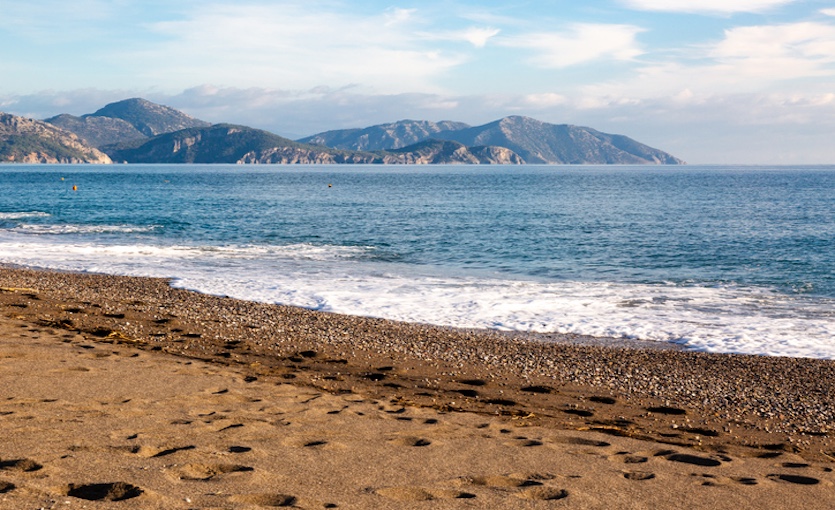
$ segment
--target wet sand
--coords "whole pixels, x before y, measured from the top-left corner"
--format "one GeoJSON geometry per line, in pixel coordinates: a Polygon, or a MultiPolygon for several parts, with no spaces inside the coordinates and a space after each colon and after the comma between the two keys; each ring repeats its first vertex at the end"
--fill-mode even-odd
{"type": "Polygon", "coordinates": [[[0,508],[497,508],[835,508],[834,365],[833,361],[708,354],[623,345],[608,347],[579,338],[553,337],[547,342],[528,337],[409,324],[254,303],[172,289],[165,280],[60,273],[2,267],[0,277],[0,508]]]}

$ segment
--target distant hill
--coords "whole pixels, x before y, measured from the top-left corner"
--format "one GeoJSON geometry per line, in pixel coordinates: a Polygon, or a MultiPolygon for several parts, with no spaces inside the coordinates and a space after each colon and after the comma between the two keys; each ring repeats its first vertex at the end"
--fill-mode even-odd
{"type": "Polygon", "coordinates": [[[481,147],[470,149],[457,142],[443,141],[430,141],[393,151],[349,151],[299,143],[262,130],[227,124],[218,124],[203,128],[190,128],[131,143],[103,147],[114,161],[136,163],[209,163],[310,164],[373,164],[494,163],[513,164],[522,160],[512,152],[504,148],[481,147]]]}
{"type": "MultiPolygon", "coordinates": [[[[109,104],[94,113],[79,117],[63,114],[47,119],[52,126],[76,134],[75,143],[86,150],[96,147],[116,161],[132,163],[175,163],[352,164],[683,164],[678,158],[622,135],[608,134],[587,127],[551,124],[527,117],[511,116],[480,126],[470,126],[461,122],[405,120],[358,129],[334,130],[293,141],[265,131],[243,126],[224,124],[213,125],[174,109],[138,97],[109,104]]],[[[54,145],[55,136],[30,130],[25,139],[16,134],[14,152],[5,146],[8,157],[16,160],[83,161],[87,153],[59,151],[54,145]]]]}
{"type": "Polygon", "coordinates": [[[115,118],[90,116],[77,117],[67,114],[62,114],[44,121],[76,134],[94,147],[101,147],[105,145],[147,138],[145,135],[125,120],[115,118]]]}
{"type": "Polygon", "coordinates": [[[606,134],[590,128],[563,124],[556,125],[521,116],[511,116],[480,126],[462,130],[437,133],[438,138],[457,141],[466,145],[493,145],[509,148],[518,154],[529,164],[681,164],[684,162],[665,152],[645,145],[623,135],[606,134]]]}
{"type": "Polygon", "coordinates": [[[96,147],[134,141],[184,129],[198,127],[208,127],[210,123],[193,118],[178,110],[139,98],[133,98],[109,104],[94,113],[78,117],[66,114],[46,119],[45,121],[74,133],[96,147]]]}
{"type": "Polygon", "coordinates": [[[341,151],[302,144],[265,131],[247,127],[227,124],[217,124],[207,127],[185,129],[157,136],[147,140],[116,146],[107,146],[103,149],[116,161],[124,161],[132,163],[260,163],[267,164],[290,163],[374,163],[373,155],[356,157],[349,151],[341,151]]]}
{"type": "Polygon", "coordinates": [[[468,147],[486,146],[506,148],[520,157],[523,163],[538,164],[682,164],[683,161],[667,153],[640,143],[623,135],[606,134],[590,128],[570,125],[556,125],[521,116],[511,116],[481,126],[471,127],[461,123],[429,123],[413,121],[404,121],[352,130],[330,131],[301,139],[301,141],[349,150],[357,150],[370,145],[380,150],[398,149],[404,141],[438,139],[458,142],[468,147]]]}
{"type": "Polygon", "coordinates": [[[111,163],[110,158],[105,154],[86,144],[74,134],[41,121],[0,113],[0,162],[37,163],[111,163]]]}
{"type": "Polygon", "coordinates": [[[297,140],[301,143],[317,145],[346,150],[374,151],[398,149],[412,145],[434,137],[435,134],[445,131],[454,131],[471,127],[464,123],[448,121],[435,122],[427,121],[401,120],[401,121],[373,126],[362,129],[333,130],[297,140]]]}

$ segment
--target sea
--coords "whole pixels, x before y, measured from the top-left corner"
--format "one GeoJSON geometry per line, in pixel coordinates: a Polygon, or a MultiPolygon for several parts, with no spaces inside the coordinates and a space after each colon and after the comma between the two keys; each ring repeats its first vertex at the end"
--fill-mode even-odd
{"type": "Polygon", "coordinates": [[[564,333],[675,344],[695,351],[835,359],[835,166],[327,166],[211,165],[0,165],[0,263],[61,270],[170,278],[172,285],[210,294],[343,313],[449,326],[525,332],[564,333]]]}

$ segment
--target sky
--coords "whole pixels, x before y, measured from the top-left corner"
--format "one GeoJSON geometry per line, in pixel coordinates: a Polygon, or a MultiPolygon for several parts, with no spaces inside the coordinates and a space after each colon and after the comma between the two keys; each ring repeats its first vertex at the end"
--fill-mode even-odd
{"type": "Polygon", "coordinates": [[[86,115],[111,102],[138,96],[173,107],[206,121],[245,124],[295,139],[327,130],[362,127],[404,119],[461,121],[476,126],[510,115],[522,115],[557,124],[574,124],[631,137],[695,164],[835,164],[835,1],[753,0],[574,0],[524,1],[425,0],[406,2],[371,0],[238,1],[198,0],[0,0],[0,111],[40,119],[63,113],[86,115]]]}

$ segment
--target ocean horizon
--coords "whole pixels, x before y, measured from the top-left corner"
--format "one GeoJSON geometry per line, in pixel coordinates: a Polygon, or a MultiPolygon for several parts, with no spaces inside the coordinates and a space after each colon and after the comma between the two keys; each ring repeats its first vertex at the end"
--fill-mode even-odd
{"type": "Polygon", "coordinates": [[[337,166],[145,165],[92,166],[62,165],[3,165],[0,180],[0,263],[63,270],[172,278],[173,285],[206,293],[319,310],[449,326],[526,332],[565,333],[672,343],[690,350],[835,359],[835,166],[337,166]]]}

